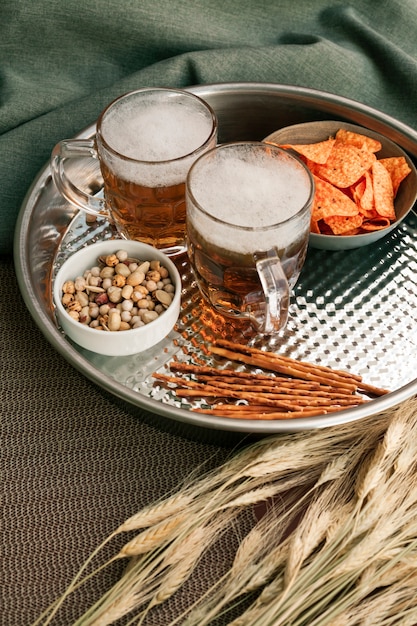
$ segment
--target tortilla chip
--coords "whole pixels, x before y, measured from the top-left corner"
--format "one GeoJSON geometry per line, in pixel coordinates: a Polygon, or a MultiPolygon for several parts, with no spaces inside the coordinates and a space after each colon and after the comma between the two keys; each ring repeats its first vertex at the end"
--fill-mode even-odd
{"type": "Polygon", "coordinates": [[[364,176],[357,185],[352,188],[352,196],[358,207],[361,214],[367,217],[373,217],[376,212],[374,206],[374,198],[372,180],[371,175],[366,171],[364,176]]]}
{"type": "Polygon", "coordinates": [[[351,236],[359,234],[363,234],[363,232],[360,227],[347,231],[343,232],[342,236],[351,236]]]}
{"type": "Polygon", "coordinates": [[[406,178],[411,171],[406,159],[402,156],[395,157],[391,157],[379,159],[379,162],[383,164],[389,172],[391,177],[393,187],[394,199],[402,181],[406,178]]]}
{"type": "Polygon", "coordinates": [[[310,224],[310,232],[316,234],[322,234],[321,228],[320,228],[319,224],[319,220],[315,219],[315,217],[312,213],[310,224]]]}
{"type": "Polygon", "coordinates": [[[353,230],[358,228],[362,226],[363,221],[363,217],[359,214],[355,215],[349,216],[336,215],[330,216],[324,219],[325,223],[331,228],[332,232],[336,235],[342,235],[353,230]]]}
{"type": "Polygon", "coordinates": [[[360,179],[376,160],[376,156],[371,152],[350,145],[336,141],[325,165],[316,165],[315,173],[320,177],[340,188],[347,188],[358,182],[360,179]]]}
{"type": "Polygon", "coordinates": [[[314,175],[315,187],[315,194],[312,212],[312,218],[317,222],[330,216],[351,216],[358,215],[359,211],[357,205],[344,192],[318,177],[314,175]]]}
{"type": "Polygon", "coordinates": [[[374,193],[374,203],[375,209],[380,216],[388,218],[390,220],[395,220],[396,216],[394,208],[394,198],[393,187],[390,174],[384,165],[380,161],[376,161],[372,166],[372,170],[371,170],[374,193]]]}
{"type": "Polygon", "coordinates": [[[363,177],[360,181],[355,184],[351,186],[350,191],[352,198],[357,205],[361,204],[360,203],[361,198],[362,198],[365,191],[366,185],[366,181],[363,177]]]}
{"type": "Polygon", "coordinates": [[[290,144],[280,145],[281,148],[292,149],[313,163],[321,164],[325,164],[332,150],[335,141],[334,137],[327,140],[310,144],[290,144]]]}
{"type": "Polygon", "coordinates": [[[300,157],[304,162],[307,166],[311,173],[314,175],[316,174],[316,169],[319,165],[300,155],[300,157]]]}
{"type": "Polygon", "coordinates": [[[377,152],[382,149],[382,144],[377,140],[362,134],[354,132],[344,129],[339,129],[336,134],[336,140],[340,141],[344,143],[352,145],[360,149],[364,149],[368,151],[373,153],[377,152]]]}
{"type": "Polygon", "coordinates": [[[377,230],[381,230],[385,228],[391,224],[391,221],[385,217],[378,216],[372,219],[364,219],[361,227],[363,231],[372,232],[377,230]]]}
{"type": "Polygon", "coordinates": [[[310,229],[312,233],[323,234],[353,235],[383,229],[396,219],[394,200],[401,182],[407,177],[411,169],[405,157],[400,156],[377,159],[376,154],[382,147],[381,142],[366,135],[339,128],[335,136],[322,141],[310,144],[279,144],[281,148],[294,150],[306,165],[314,177],[316,190],[312,211],[310,229]]]}

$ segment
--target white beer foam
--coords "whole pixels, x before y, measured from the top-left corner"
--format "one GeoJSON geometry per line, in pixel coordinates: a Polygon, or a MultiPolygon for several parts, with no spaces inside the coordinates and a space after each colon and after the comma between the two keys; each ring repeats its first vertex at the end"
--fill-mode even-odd
{"type": "Polygon", "coordinates": [[[303,218],[295,227],[293,223],[277,228],[276,225],[284,222],[293,216],[306,205],[310,196],[311,186],[310,177],[302,165],[284,153],[273,158],[265,153],[241,146],[219,150],[215,159],[206,160],[203,167],[194,168],[192,176],[192,194],[200,206],[213,217],[238,227],[234,229],[219,223],[214,223],[203,214],[192,213],[197,229],[206,240],[222,248],[236,251],[251,252],[257,249],[265,249],[275,247],[284,247],[299,237],[310,217],[307,210],[307,218],[303,218]],[[255,229],[264,228],[262,231],[244,230],[244,228],[255,229]]]}
{"type": "Polygon", "coordinates": [[[113,159],[110,167],[122,178],[150,187],[164,186],[184,182],[187,172],[196,157],[191,154],[206,142],[212,130],[212,118],[200,103],[187,105],[170,98],[168,102],[159,102],[159,96],[148,101],[136,100],[132,101],[128,100],[117,103],[107,114],[102,125],[102,133],[107,143],[116,151],[123,155],[140,162],[134,163],[113,159]],[[179,162],[172,160],[187,157],[179,162]]]}

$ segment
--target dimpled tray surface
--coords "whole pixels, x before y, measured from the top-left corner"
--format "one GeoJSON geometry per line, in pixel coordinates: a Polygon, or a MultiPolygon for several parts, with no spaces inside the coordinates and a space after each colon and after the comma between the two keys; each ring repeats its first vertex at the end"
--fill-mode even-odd
{"type": "MultiPolygon", "coordinates": [[[[88,377],[136,412],[145,410],[157,416],[180,424],[193,435],[196,429],[265,434],[310,429],[362,419],[399,403],[417,392],[417,216],[413,211],[398,228],[379,241],[363,248],[344,251],[328,251],[309,248],[305,265],[292,295],[288,326],[270,343],[245,329],[229,325],[226,337],[282,353],[291,357],[350,371],[362,375],[365,382],[388,389],[390,393],[363,405],[326,416],[272,422],[259,420],[236,420],[199,414],[191,410],[191,404],[155,383],[152,373],[158,370],[165,372],[171,359],[219,365],[206,350],[211,338],[219,336],[219,319],[202,305],[186,257],[177,263],[183,282],[183,304],[177,326],[166,339],[149,351],[130,357],[105,357],[80,348],[68,340],[56,324],[51,297],[51,289],[55,274],[65,259],[85,245],[116,236],[104,218],[91,222],[60,198],[51,181],[47,166],[34,183],[22,207],[16,231],[15,258],[19,283],[25,301],[35,321],[55,348],[88,377]],[[34,226],[41,228],[42,238],[36,237],[34,226]]],[[[220,141],[261,138],[281,126],[311,119],[347,119],[385,133],[415,157],[417,153],[417,136],[408,128],[382,114],[353,102],[319,92],[275,85],[232,84],[199,87],[192,89],[211,103],[219,117],[220,141]],[[259,119],[260,110],[264,113],[263,124],[259,119]]],[[[89,167],[74,165],[71,175],[86,188],[96,191],[100,185],[96,162],[92,161],[89,167]]],[[[79,136],[92,136],[95,128],[89,128],[79,136]]],[[[192,406],[201,406],[197,399],[192,406]]]]}

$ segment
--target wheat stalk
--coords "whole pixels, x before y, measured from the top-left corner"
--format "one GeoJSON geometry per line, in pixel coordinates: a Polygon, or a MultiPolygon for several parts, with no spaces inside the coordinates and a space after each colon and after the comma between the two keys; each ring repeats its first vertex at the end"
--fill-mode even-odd
{"type": "Polygon", "coordinates": [[[158,548],[165,542],[169,541],[179,526],[187,520],[187,515],[182,513],[162,521],[145,530],[127,543],[121,548],[117,556],[119,558],[137,556],[158,548]]]}
{"type": "Polygon", "coordinates": [[[132,589],[130,592],[124,593],[108,605],[101,611],[101,615],[97,615],[93,620],[89,622],[91,626],[108,626],[132,611],[137,605],[139,597],[137,593],[132,589]]]}
{"type": "Polygon", "coordinates": [[[179,492],[163,501],[143,509],[129,518],[122,524],[118,528],[114,533],[117,534],[149,527],[159,523],[175,515],[188,507],[192,500],[192,495],[188,493],[183,493],[179,492]]]}
{"type": "Polygon", "coordinates": [[[165,555],[161,565],[162,569],[169,568],[159,588],[142,614],[138,624],[141,624],[151,610],[156,606],[166,601],[174,595],[174,594],[189,577],[195,568],[203,553],[208,547],[230,523],[232,517],[228,512],[213,521],[207,526],[202,525],[190,529],[186,532],[170,546],[165,555]]]}
{"type": "MultiPolygon", "coordinates": [[[[396,524],[395,525],[395,521],[391,521],[391,524],[387,524],[384,529],[381,524],[378,530],[379,532],[379,541],[381,542],[384,536],[387,537],[390,533],[390,525],[391,527],[391,533],[396,524]]],[[[384,445],[385,449],[391,451],[396,447],[392,445],[392,442],[396,440],[398,443],[398,438],[391,437],[389,440],[390,444],[389,446],[384,445]]],[[[335,541],[335,533],[333,532],[332,540],[334,545],[335,541]]],[[[353,563],[355,560],[355,554],[350,557],[353,563]]],[[[368,544],[370,548],[371,544],[371,540],[368,536],[368,544]]],[[[374,535],[372,535],[372,538],[378,538],[375,531],[374,535]]],[[[274,589],[271,595],[276,597],[275,592],[276,590],[274,589]]],[[[369,555],[369,550],[365,553],[368,558],[369,555]]],[[[377,458],[375,459],[377,463],[381,460],[377,458]]],[[[356,560],[356,568],[359,564],[356,560]]],[[[343,530],[344,535],[346,536],[345,530],[343,530]]],[[[399,519],[397,519],[397,524],[398,526],[399,519]]],[[[354,515],[357,516],[357,510],[354,515]]],[[[344,567],[346,570],[346,563],[344,567]]],[[[340,574],[343,572],[339,572],[339,576],[340,574]]],[[[340,536],[339,541],[340,543],[340,536]]],[[[340,530],[340,524],[339,527],[340,530]]],[[[273,623],[279,623],[278,622],[273,623]]],[[[404,428],[403,431],[404,433],[404,428]]],[[[395,466],[395,461],[394,464],[395,466]]],[[[276,585],[276,580],[275,583],[276,585]]],[[[275,605],[276,607],[276,602],[275,605]]]]}

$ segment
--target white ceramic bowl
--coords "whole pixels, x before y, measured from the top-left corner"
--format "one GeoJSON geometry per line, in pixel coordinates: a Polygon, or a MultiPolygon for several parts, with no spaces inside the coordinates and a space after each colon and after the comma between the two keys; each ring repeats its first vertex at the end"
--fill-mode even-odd
{"type": "Polygon", "coordinates": [[[403,219],[407,216],[417,199],[417,171],[409,156],[397,144],[380,134],[363,127],[340,121],[319,121],[302,123],[282,128],[267,136],[264,140],[280,144],[305,144],[323,141],[332,136],[341,128],[353,131],[379,140],[383,147],[377,154],[378,159],[394,156],[401,156],[405,157],[411,169],[410,173],[402,182],[394,202],[394,206],[397,218],[392,224],[383,229],[367,233],[348,236],[341,236],[311,233],[309,240],[311,247],[330,250],[343,250],[357,248],[368,245],[384,237],[398,226],[403,219]]]}
{"type": "Polygon", "coordinates": [[[179,316],[181,297],[181,280],[178,270],[172,261],[163,253],[151,246],[130,240],[110,240],[102,242],[91,244],[71,255],[58,271],[54,281],[53,290],[53,295],[57,318],[62,330],[77,344],[89,350],[100,354],[112,356],[125,356],[141,352],[150,348],[165,338],[173,328],[179,316]],[[175,294],[172,302],[164,312],[155,320],[139,328],[112,332],[108,331],[96,330],[73,319],[69,316],[61,302],[62,288],[65,281],[72,280],[83,274],[85,270],[97,265],[97,257],[114,253],[122,249],[127,251],[129,257],[145,261],[158,260],[168,269],[172,281],[175,286],[175,294]]]}

